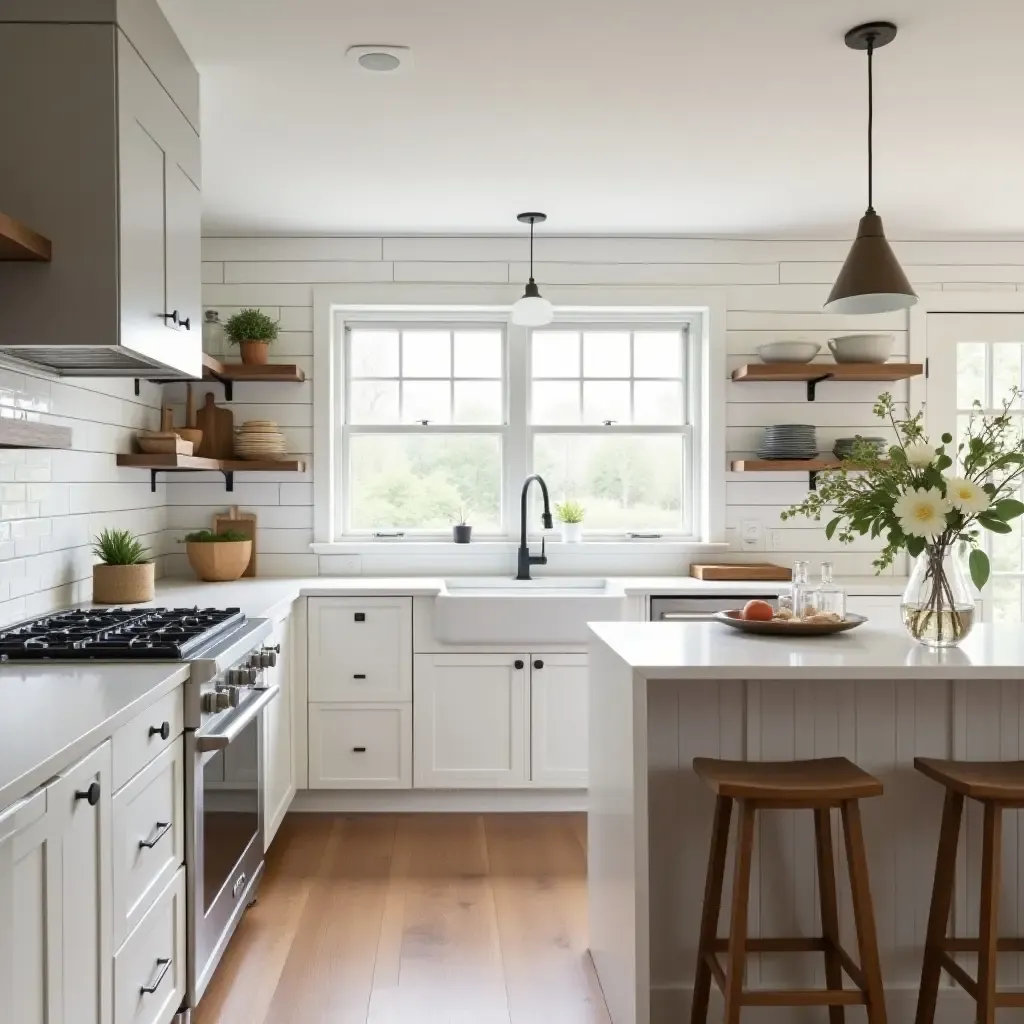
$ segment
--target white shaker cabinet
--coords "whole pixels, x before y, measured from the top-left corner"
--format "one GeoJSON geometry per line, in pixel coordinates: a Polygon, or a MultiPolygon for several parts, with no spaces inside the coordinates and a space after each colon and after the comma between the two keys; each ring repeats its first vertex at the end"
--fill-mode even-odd
{"type": "Polygon", "coordinates": [[[111,807],[111,747],[108,741],[56,778],[52,783],[0,814],[0,1019],[30,1024],[108,1024],[112,1021],[111,939],[112,915],[111,807]]]}
{"type": "Polygon", "coordinates": [[[530,656],[531,682],[531,782],[537,787],[583,788],[587,786],[588,741],[588,679],[586,655],[551,654],[530,656]]]}
{"type": "Polygon", "coordinates": [[[527,655],[505,654],[480,655],[461,654],[453,655],[417,655],[415,659],[414,740],[414,786],[425,788],[490,788],[526,786],[529,776],[529,684],[527,655]]]}
{"type": "Polygon", "coordinates": [[[273,647],[280,647],[276,666],[265,670],[266,684],[279,686],[280,692],[277,698],[269,704],[264,713],[263,771],[265,792],[264,845],[268,849],[295,795],[296,783],[293,742],[294,738],[294,682],[292,674],[292,619],[286,618],[276,623],[268,644],[273,647]]]}

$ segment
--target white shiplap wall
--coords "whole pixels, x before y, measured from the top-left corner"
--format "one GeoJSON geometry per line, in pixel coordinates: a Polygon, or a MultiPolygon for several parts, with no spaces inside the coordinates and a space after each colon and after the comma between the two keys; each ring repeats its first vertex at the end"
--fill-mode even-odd
{"type": "MultiPolygon", "coordinates": [[[[907,316],[900,314],[856,318],[824,315],[819,311],[850,244],[846,241],[644,237],[539,237],[536,279],[543,285],[650,286],[663,288],[666,305],[672,303],[674,288],[726,287],[728,369],[754,358],[757,344],[797,335],[824,341],[838,333],[885,330],[896,333],[898,358],[907,358],[907,316]]],[[[446,284],[508,284],[511,302],[527,276],[525,236],[496,237],[415,237],[205,238],[203,245],[203,303],[225,317],[244,305],[258,306],[280,320],[282,333],[273,358],[300,363],[312,375],[312,289],[320,283],[374,284],[374,301],[380,301],[378,287],[389,282],[438,284],[438,302],[446,301],[446,284]]],[[[802,386],[727,382],[726,458],[754,450],[762,426],[775,422],[810,422],[818,426],[822,451],[837,437],[878,431],[869,406],[881,388],[868,384],[824,384],[815,403],[806,403],[802,386]]],[[[763,523],[765,553],[785,562],[802,553],[815,557],[828,550],[841,574],[871,573],[871,544],[838,551],[813,524],[779,523],[778,512],[804,495],[807,475],[728,474],[726,478],[727,522],[731,541],[744,519],[763,523]]],[[[258,514],[260,574],[314,573],[329,568],[307,549],[312,537],[312,477],[307,475],[239,474],[233,501],[258,514]]],[[[1024,241],[904,241],[893,244],[912,281],[922,290],[1024,290],[1024,241]]],[[[312,451],[312,384],[235,385],[235,419],[265,418],[279,421],[295,454],[312,451]]],[[[168,526],[173,540],[189,529],[209,525],[212,512],[224,509],[229,499],[219,478],[198,474],[168,483],[168,526]]],[[[171,573],[187,571],[180,554],[167,558],[171,573]]],[[[170,400],[182,401],[180,385],[167,389],[170,400]]],[[[896,384],[892,393],[905,398],[907,385],[896,384]]]]}
{"type": "Polygon", "coordinates": [[[72,450],[0,450],[0,626],[91,598],[92,538],[106,527],[126,528],[138,533],[157,559],[157,575],[161,573],[166,521],[166,488],[162,483],[151,494],[148,474],[116,467],[116,453],[131,451],[135,431],[158,428],[161,387],[144,381],[136,398],[131,380],[60,380],[30,371],[0,367],[0,416],[27,417],[72,428],[72,450]]]}

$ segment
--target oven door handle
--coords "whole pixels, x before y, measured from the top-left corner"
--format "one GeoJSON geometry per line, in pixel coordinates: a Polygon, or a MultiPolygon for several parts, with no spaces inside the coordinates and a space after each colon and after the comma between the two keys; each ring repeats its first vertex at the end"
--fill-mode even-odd
{"type": "Polygon", "coordinates": [[[279,686],[273,685],[259,691],[259,696],[245,707],[239,715],[231,720],[223,731],[206,735],[200,734],[196,735],[196,750],[200,753],[223,750],[229,746],[251,724],[264,708],[278,696],[279,686]]]}

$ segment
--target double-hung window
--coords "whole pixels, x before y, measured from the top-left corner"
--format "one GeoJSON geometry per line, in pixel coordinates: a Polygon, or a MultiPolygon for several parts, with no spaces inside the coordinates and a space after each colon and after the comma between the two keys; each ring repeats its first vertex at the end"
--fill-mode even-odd
{"type": "MultiPolygon", "coordinates": [[[[407,320],[345,319],[339,387],[343,389],[340,442],[336,449],[335,477],[336,538],[451,539],[450,524],[465,515],[477,539],[503,540],[519,535],[519,490],[526,475],[535,471],[545,477],[553,502],[572,498],[586,508],[584,530],[593,539],[691,539],[697,534],[695,440],[700,403],[698,353],[691,341],[692,321],[683,316],[589,313],[533,331],[507,324],[507,313],[471,321],[455,312],[419,313],[407,320]]],[[[531,533],[540,527],[535,508],[530,515],[531,533]]]]}

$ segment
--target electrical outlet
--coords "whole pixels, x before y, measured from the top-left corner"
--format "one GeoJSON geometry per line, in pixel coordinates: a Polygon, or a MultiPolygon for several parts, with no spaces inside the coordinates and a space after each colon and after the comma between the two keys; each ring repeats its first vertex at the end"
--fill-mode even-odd
{"type": "Polygon", "coordinates": [[[361,575],[361,556],[355,555],[337,555],[335,556],[330,556],[330,562],[331,574],[338,575],[361,575]]]}
{"type": "Polygon", "coordinates": [[[740,524],[740,544],[742,549],[750,551],[757,550],[763,550],[764,539],[763,536],[762,525],[759,520],[743,520],[740,524]]]}
{"type": "Polygon", "coordinates": [[[784,544],[783,530],[773,530],[768,532],[768,547],[772,550],[779,550],[783,548],[784,544]]]}

